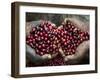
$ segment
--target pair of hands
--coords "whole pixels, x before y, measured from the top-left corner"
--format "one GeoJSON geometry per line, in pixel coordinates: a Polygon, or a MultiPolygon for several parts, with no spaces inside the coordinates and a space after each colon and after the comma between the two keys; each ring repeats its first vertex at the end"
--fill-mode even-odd
{"type": "MultiPolygon", "coordinates": [[[[82,60],[84,57],[88,57],[89,55],[89,53],[85,52],[89,50],[89,40],[87,41],[85,41],[80,44],[77,48],[75,54],[66,56],[65,55],[62,49],[60,48],[59,50],[61,54],[65,61],[69,63],[70,64],[71,63],[72,64],[79,63],[81,59],[82,60]]],[[[46,61],[55,57],[58,53],[54,54],[55,55],[46,54],[42,56],[39,55],[35,53],[35,50],[31,48],[31,47],[26,44],[26,52],[27,58],[31,60],[31,62],[33,62],[35,64],[41,64],[41,63],[46,61]]],[[[75,23],[76,26],[83,31],[85,31],[89,32],[89,30],[88,25],[79,20],[75,18],[67,18],[66,17],[65,22],[67,19],[73,21],[71,22],[75,23]]],[[[26,35],[29,35],[30,30],[32,29],[32,25],[37,26],[42,22],[40,21],[33,21],[31,22],[27,22],[26,25],[26,35]]],[[[62,26],[57,27],[59,28],[62,26]]]]}

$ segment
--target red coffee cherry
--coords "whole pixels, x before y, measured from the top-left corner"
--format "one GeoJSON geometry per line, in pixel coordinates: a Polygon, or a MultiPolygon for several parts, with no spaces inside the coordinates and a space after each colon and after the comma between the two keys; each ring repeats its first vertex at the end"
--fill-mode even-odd
{"type": "Polygon", "coordinates": [[[33,27],[30,33],[31,33],[27,38],[26,42],[27,42],[28,45],[33,46],[34,46],[34,48],[36,52],[36,54],[42,55],[47,54],[53,54],[58,52],[59,50],[55,48],[58,48],[53,46],[54,45],[56,45],[57,47],[59,40],[58,41],[58,37],[55,36],[56,30],[57,29],[53,27],[55,26],[50,23],[52,22],[45,21],[41,24],[40,24],[38,28],[37,27],[33,27]],[[41,42],[43,44],[40,44],[40,40],[41,42]],[[52,46],[50,46],[51,44],[52,46]]]}
{"type": "Polygon", "coordinates": [[[63,33],[60,34],[61,35],[61,38],[59,38],[61,43],[61,46],[63,48],[63,50],[66,55],[72,55],[72,54],[75,54],[76,48],[79,44],[82,43],[84,40],[88,40],[89,39],[89,34],[87,32],[82,32],[79,28],[76,27],[76,26],[74,26],[74,24],[70,20],[67,20],[65,24],[62,25],[63,26],[63,29],[60,30],[63,31],[65,35],[63,35],[63,33]],[[71,46],[72,44],[73,46],[71,46]],[[65,36],[65,35],[67,35],[65,36]]]}
{"type": "Polygon", "coordinates": [[[39,54],[41,56],[45,54],[52,54],[50,55],[57,53],[59,53],[56,57],[50,60],[45,63],[42,64],[44,65],[55,66],[60,65],[64,65],[66,64],[62,57],[61,56],[59,52],[59,48],[61,47],[66,56],[75,54],[77,48],[83,41],[88,40],[89,40],[89,34],[88,32],[84,32],[82,31],[77,27],[69,20],[67,20],[66,23],[65,23],[61,25],[63,27],[59,28],[55,27],[56,26],[51,23],[52,22],[44,21],[37,27],[33,27],[31,31],[30,30],[30,35],[26,37],[26,44],[30,45],[36,52],[36,54],[39,54]]]}

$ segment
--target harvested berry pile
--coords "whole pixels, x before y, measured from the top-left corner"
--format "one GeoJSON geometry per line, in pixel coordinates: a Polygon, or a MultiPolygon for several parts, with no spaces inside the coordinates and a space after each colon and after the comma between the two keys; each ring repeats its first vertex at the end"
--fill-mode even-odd
{"type": "MultiPolygon", "coordinates": [[[[51,55],[56,53],[60,53],[59,50],[59,48],[62,48],[63,51],[66,56],[68,55],[72,55],[75,54],[76,49],[80,43],[82,43],[84,41],[89,40],[89,36],[88,32],[84,32],[78,28],[69,20],[67,20],[66,23],[65,23],[61,25],[63,27],[59,28],[58,28],[50,22],[46,21],[45,21],[42,23],[37,27],[33,26],[31,31],[30,32],[30,36],[29,34],[26,38],[26,43],[31,46],[31,47],[35,49],[36,54],[40,55],[41,56],[47,54],[51,54],[51,55]]],[[[48,62],[43,63],[43,65],[52,66],[62,65],[66,65],[66,63],[64,61],[62,56],[58,54],[55,58],[52,59],[47,61],[48,62]]]]}
{"type": "Polygon", "coordinates": [[[60,38],[60,42],[61,48],[62,48],[64,53],[66,54],[64,55],[70,55],[75,54],[76,49],[80,43],[81,43],[86,40],[89,40],[89,36],[88,32],[84,32],[76,27],[75,26],[71,21],[67,20],[65,24],[62,25],[63,27],[59,29],[58,30],[58,34],[57,35],[59,40],[60,38]]]}
{"type": "Polygon", "coordinates": [[[59,53],[55,58],[51,59],[41,65],[46,66],[57,66],[62,65],[66,65],[66,64],[63,58],[59,53]]]}
{"type": "Polygon", "coordinates": [[[30,35],[26,38],[26,43],[31,46],[31,47],[35,49],[36,53],[42,56],[42,55],[47,54],[54,54],[58,52],[59,51],[59,47],[58,46],[59,40],[57,39],[57,35],[56,37],[54,32],[56,29],[56,27],[50,23],[49,22],[45,22],[41,24],[40,23],[39,27],[33,27],[31,33],[30,31],[30,35]]]}

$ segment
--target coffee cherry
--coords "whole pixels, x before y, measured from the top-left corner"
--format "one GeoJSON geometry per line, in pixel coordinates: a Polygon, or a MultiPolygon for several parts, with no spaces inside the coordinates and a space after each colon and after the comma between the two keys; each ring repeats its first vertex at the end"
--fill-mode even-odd
{"type": "Polygon", "coordinates": [[[85,40],[88,40],[89,38],[89,36],[87,32],[83,32],[78,28],[75,26],[74,25],[70,20],[67,20],[66,23],[65,23],[62,25],[63,27],[64,28],[60,30],[63,31],[60,35],[62,36],[59,38],[61,43],[61,47],[62,47],[65,54],[67,55],[71,55],[75,53],[76,49],[76,47],[79,47],[77,46],[85,40]],[[64,32],[65,35],[63,35],[64,32]],[[71,46],[72,45],[74,46],[71,46]]]}
{"type": "Polygon", "coordinates": [[[44,21],[43,23],[38,26],[38,28],[34,28],[36,27],[32,28],[31,33],[27,38],[28,38],[26,42],[28,45],[32,46],[33,43],[34,49],[36,49],[35,52],[36,50],[36,54],[43,55],[47,53],[48,54],[53,54],[54,52],[54,54],[60,50],[56,49],[58,47],[52,46],[55,45],[57,46],[59,42],[58,37],[55,37],[55,32],[57,36],[56,30],[57,29],[53,27],[55,26],[50,23],[52,22],[44,21]],[[41,45],[40,43],[41,41],[41,45]],[[33,33],[35,34],[32,34],[33,33]]]}
{"type": "Polygon", "coordinates": [[[89,40],[89,34],[88,32],[84,32],[82,31],[78,28],[69,20],[67,20],[66,23],[65,23],[61,25],[63,27],[59,28],[55,27],[55,25],[48,21],[44,21],[37,27],[33,27],[31,31],[30,30],[30,35],[26,37],[26,44],[30,45],[36,52],[36,54],[40,55],[41,56],[46,55],[44,54],[48,54],[52,55],[58,53],[59,53],[56,57],[50,60],[45,63],[42,64],[44,65],[55,66],[60,65],[64,65],[66,64],[60,54],[59,49],[60,48],[62,48],[63,51],[66,56],[75,54],[76,50],[80,43],[81,44],[83,41],[88,40],[89,40]]]}
{"type": "Polygon", "coordinates": [[[65,61],[64,61],[63,57],[60,56],[62,55],[57,55],[56,57],[52,59],[47,61],[48,62],[43,63],[43,65],[48,66],[56,66],[65,65],[65,61]]]}

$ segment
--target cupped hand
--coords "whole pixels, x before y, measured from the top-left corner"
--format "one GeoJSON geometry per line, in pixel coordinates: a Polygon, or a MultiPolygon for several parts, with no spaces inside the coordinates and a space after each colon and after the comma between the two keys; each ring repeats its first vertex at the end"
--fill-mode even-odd
{"type": "MultiPolygon", "coordinates": [[[[91,41],[88,40],[83,41],[81,44],[80,43],[76,50],[75,53],[76,54],[70,55],[66,55],[68,56],[64,55],[67,53],[64,53],[64,52],[61,47],[59,50],[65,61],[69,64],[76,64],[81,62],[81,61],[85,59],[89,60],[89,42],[91,41]]],[[[83,32],[87,32],[89,35],[89,24],[86,23],[81,21],[82,20],[80,20],[76,18],[66,18],[63,24],[67,23],[66,22],[66,20],[68,20],[72,21],[75,26],[76,27],[83,31],[83,32]]],[[[58,27],[60,28],[63,26],[58,27]]],[[[85,61],[83,61],[83,62],[84,62],[85,61]]]]}
{"type": "MultiPolygon", "coordinates": [[[[45,54],[40,56],[39,54],[36,54],[35,49],[31,47],[27,44],[26,45],[26,51],[27,59],[30,59],[32,63],[33,62],[35,64],[40,64],[46,61],[55,57],[58,53],[52,54],[53,55],[49,54],[45,54]]],[[[39,27],[40,23],[41,25],[43,21],[41,19],[40,21],[36,21],[28,22],[26,24],[26,36],[30,35],[30,31],[31,31],[33,27],[39,27]]],[[[51,23],[54,27],[54,24],[50,22],[48,23],[51,23]]]]}

